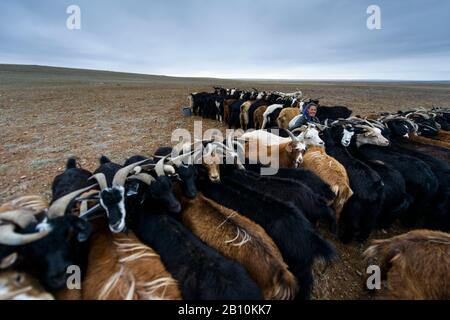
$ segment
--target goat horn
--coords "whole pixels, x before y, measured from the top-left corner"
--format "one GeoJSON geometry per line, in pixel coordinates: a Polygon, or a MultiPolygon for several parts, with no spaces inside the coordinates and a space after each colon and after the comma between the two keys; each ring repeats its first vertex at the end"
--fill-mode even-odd
{"type": "Polygon", "coordinates": [[[191,157],[193,155],[194,151],[190,152],[190,153],[178,156],[175,158],[171,158],[169,159],[169,163],[175,165],[176,167],[180,167],[183,163],[183,161],[187,158],[191,157]]]}
{"type": "Polygon", "coordinates": [[[108,187],[105,175],[102,173],[98,173],[89,178],[89,180],[91,180],[95,179],[97,182],[99,186],[101,191],[108,188],[108,187]]]}
{"type": "Polygon", "coordinates": [[[127,177],[134,168],[144,163],[150,161],[147,159],[129,165],[119,170],[114,176],[112,185],[115,186],[122,186],[122,188],[125,184],[126,180],[127,177]]]}
{"type": "Polygon", "coordinates": [[[286,129],[285,129],[288,134],[292,140],[292,141],[297,142],[301,141],[299,139],[299,138],[294,135],[290,130],[286,129]]]}
{"type": "Polygon", "coordinates": [[[25,228],[32,223],[36,222],[36,219],[32,211],[28,210],[20,209],[16,210],[14,210],[6,212],[0,214],[0,221],[4,221],[16,224],[17,225],[22,228],[25,228]]]}
{"type": "MultiPolygon", "coordinates": [[[[155,167],[155,171],[158,177],[167,175],[166,174],[166,170],[170,167],[164,164],[165,162],[169,157],[170,156],[166,156],[157,162],[157,163],[155,167]]],[[[175,171],[170,165],[171,169],[168,170],[172,171],[172,168],[175,173],[175,171]]]]}
{"type": "Polygon", "coordinates": [[[58,199],[52,204],[48,210],[47,215],[50,218],[64,216],[68,206],[73,199],[97,186],[98,185],[94,184],[85,188],[75,191],[63,197],[58,199]]]}
{"type": "Polygon", "coordinates": [[[7,224],[9,225],[4,225],[0,226],[0,244],[10,246],[16,246],[25,245],[39,240],[47,236],[50,232],[49,230],[45,230],[31,234],[19,234],[14,231],[15,226],[11,224],[7,224]]]}
{"type": "Polygon", "coordinates": [[[139,173],[139,174],[128,177],[128,179],[135,179],[141,181],[146,184],[149,185],[150,185],[156,180],[149,174],[143,173],[139,173]]]}

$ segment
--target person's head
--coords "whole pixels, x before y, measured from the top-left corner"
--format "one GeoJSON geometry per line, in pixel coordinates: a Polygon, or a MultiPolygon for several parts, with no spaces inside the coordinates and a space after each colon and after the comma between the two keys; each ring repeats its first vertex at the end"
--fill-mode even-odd
{"type": "Polygon", "coordinates": [[[305,109],[303,113],[305,117],[310,118],[312,118],[316,116],[317,112],[317,105],[313,103],[310,103],[305,109]]]}
{"type": "Polygon", "coordinates": [[[315,104],[311,104],[308,108],[307,112],[309,117],[315,117],[317,113],[317,106],[315,104]]]}

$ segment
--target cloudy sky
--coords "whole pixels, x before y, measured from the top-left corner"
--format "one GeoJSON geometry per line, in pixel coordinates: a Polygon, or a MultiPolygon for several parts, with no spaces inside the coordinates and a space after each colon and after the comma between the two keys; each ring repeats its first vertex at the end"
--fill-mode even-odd
{"type": "Polygon", "coordinates": [[[16,0],[0,2],[0,63],[32,64],[168,75],[238,78],[317,79],[389,79],[412,80],[450,80],[450,1],[444,0],[257,0],[64,0],[16,0]],[[70,30],[66,27],[67,7],[74,4],[81,8],[81,30],[70,30]],[[368,30],[367,25],[367,7],[374,4],[381,8],[381,30],[368,30]]]}

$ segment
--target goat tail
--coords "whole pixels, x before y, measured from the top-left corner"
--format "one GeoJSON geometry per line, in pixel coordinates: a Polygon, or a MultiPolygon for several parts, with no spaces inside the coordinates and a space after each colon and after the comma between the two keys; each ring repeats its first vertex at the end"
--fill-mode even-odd
{"type": "Polygon", "coordinates": [[[69,158],[67,161],[66,165],[66,169],[75,169],[77,166],[77,162],[75,158],[69,158]]]}
{"type": "Polygon", "coordinates": [[[389,261],[393,259],[396,255],[401,252],[397,251],[393,242],[393,239],[386,239],[384,240],[374,240],[369,247],[363,254],[364,260],[367,261],[372,261],[376,260],[379,265],[384,265],[384,266],[388,265],[389,261]]]}
{"type": "Polygon", "coordinates": [[[298,285],[297,281],[295,277],[287,268],[282,268],[284,269],[279,270],[274,278],[273,291],[272,289],[271,300],[293,300],[298,292],[298,285]]]}
{"type": "Polygon", "coordinates": [[[353,195],[354,193],[352,189],[351,189],[349,185],[342,186],[338,185],[334,185],[333,187],[332,185],[332,191],[336,194],[336,198],[335,201],[337,201],[339,206],[340,205],[343,206],[353,195]]]}

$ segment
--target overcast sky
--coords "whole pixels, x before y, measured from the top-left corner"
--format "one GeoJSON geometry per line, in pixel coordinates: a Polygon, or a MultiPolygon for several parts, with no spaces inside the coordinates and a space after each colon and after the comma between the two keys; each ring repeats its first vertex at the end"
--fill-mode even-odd
{"type": "Polygon", "coordinates": [[[32,64],[168,75],[238,78],[321,79],[389,79],[412,80],[450,80],[450,1],[446,0],[258,0],[73,0],[22,0],[4,1],[0,1],[0,63],[32,64]],[[81,30],[69,30],[66,26],[67,6],[77,4],[81,9],[81,30]],[[366,11],[371,3],[381,7],[381,30],[368,30],[366,22],[369,16],[366,11]]]}

